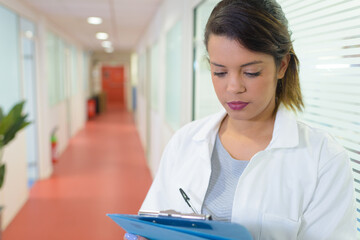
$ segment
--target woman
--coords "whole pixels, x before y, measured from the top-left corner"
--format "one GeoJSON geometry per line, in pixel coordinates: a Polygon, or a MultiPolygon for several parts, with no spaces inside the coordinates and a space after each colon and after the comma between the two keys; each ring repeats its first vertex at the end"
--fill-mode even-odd
{"type": "Polygon", "coordinates": [[[205,42],[208,52],[213,84],[218,98],[226,111],[186,125],[176,133],[165,149],[157,175],[141,208],[143,210],[159,210],[172,209],[182,212],[189,212],[189,208],[179,192],[179,188],[184,189],[191,199],[194,208],[199,212],[210,214],[217,220],[231,221],[245,226],[255,239],[356,239],[355,212],[351,170],[346,152],[332,137],[323,132],[298,121],[291,113],[304,108],[299,83],[297,58],[294,52],[285,17],[280,6],[273,0],[223,0],[213,10],[207,24],[205,34],[205,42]]]}

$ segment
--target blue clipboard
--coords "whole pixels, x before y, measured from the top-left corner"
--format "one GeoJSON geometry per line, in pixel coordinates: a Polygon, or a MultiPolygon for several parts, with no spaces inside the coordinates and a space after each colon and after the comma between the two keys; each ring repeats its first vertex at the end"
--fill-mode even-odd
{"type": "Polygon", "coordinates": [[[130,233],[142,236],[151,240],[197,240],[203,239],[224,240],[252,240],[252,237],[246,228],[238,224],[227,222],[207,220],[200,220],[184,219],[172,217],[156,216],[144,216],[120,214],[106,214],[126,231],[130,233]]]}

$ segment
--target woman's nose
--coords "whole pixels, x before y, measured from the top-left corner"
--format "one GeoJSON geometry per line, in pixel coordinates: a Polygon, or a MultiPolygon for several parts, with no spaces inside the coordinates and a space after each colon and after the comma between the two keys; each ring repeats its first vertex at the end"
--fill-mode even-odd
{"type": "Polygon", "coordinates": [[[227,91],[237,94],[238,93],[242,93],[246,92],[246,88],[244,83],[243,80],[240,75],[233,75],[235,76],[231,76],[229,79],[227,87],[227,91]]]}

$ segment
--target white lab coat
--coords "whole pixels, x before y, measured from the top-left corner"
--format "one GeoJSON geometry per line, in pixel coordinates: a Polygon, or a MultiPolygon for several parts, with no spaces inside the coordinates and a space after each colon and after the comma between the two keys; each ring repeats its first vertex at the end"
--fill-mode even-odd
{"type": "MultiPolygon", "coordinates": [[[[283,107],[280,107],[277,113],[271,142],[265,150],[259,152],[253,156],[238,182],[234,198],[232,212],[232,222],[244,225],[251,233],[254,239],[271,239],[282,240],[301,239],[318,240],[323,239],[346,240],[356,239],[355,214],[353,179],[346,151],[330,136],[319,130],[310,127],[296,120],[294,116],[283,107]]],[[[190,198],[195,209],[200,213],[208,185],[211,172],[211,156],[217,132],[226,112],[222,112],[191,123],[177,131],[166,147],[155,179],[141,208],[143,210],[161,210],[172,209],[186,213],[191,212],[180,193],[178,188],[183,188],[190,198]]]]}

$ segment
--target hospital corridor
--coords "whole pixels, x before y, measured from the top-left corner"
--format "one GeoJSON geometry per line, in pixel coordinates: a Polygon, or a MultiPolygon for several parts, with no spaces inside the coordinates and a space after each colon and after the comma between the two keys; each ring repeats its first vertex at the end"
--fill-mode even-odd
{"type": "Polygon", "coordinates": [[[69,145],[56,164],[52,176],[48,179],[39,181],[31,188],[28,200],[12,222],[3,233],[3,239],[36,239],[40,240],[57,239],[122,239],[124,231],[120,228],[105,214],[110,213],[119,213],[136,214],[152,181],[150,172],[146,165],[145,156],[134,123],[133,117],[123,108],[115,106],[104,114],[87,123],[83,129],[71,139],[69,145]]]}

